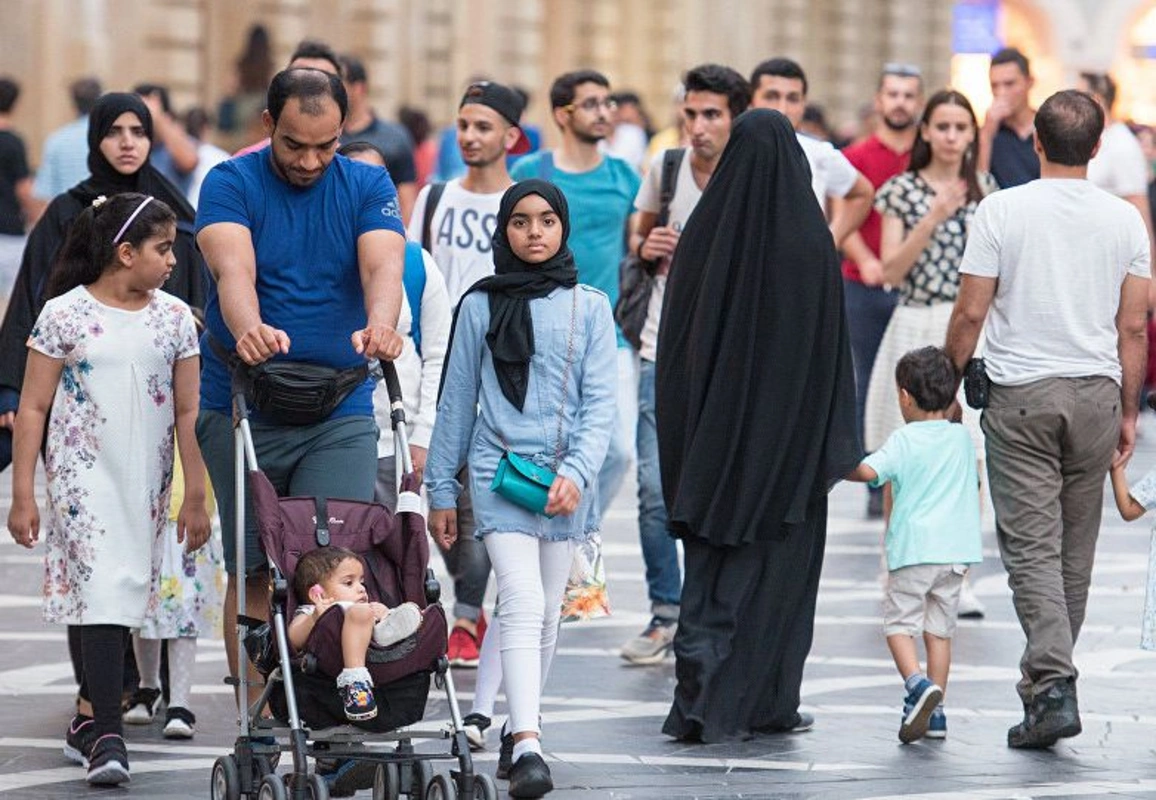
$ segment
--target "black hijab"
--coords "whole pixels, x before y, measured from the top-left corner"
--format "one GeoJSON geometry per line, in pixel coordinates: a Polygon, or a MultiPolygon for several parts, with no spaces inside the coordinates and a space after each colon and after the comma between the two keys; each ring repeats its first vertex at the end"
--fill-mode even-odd
{"type": "Polygon", "coordinates": [[[107,93],[98,100],[90,115],[88,135],[90,176],[52,201],[29,235],[0,330],[0,412],[15,409],[23,383],[27,354],[27,338],[44,304],[44,293],[51,269],[74,221],[98,196],[130,191],[151,195],[167,204],[177,216],[177,235],[174,247],[177,264],[163,288],[195,308],[203,308],[205,297],[205,267],[194,238],[195,211],[181,193],[147,162],[134,175],[121,175],[103,156],[99,146],[117,118],[125,112],[136,113],[151,143],[153,135],[152,117],[145,103],[135,94],[107,93]]]}
{"type": "MultiPolygon", "coordinates": [[[[491,351],[500,387],[504,395],[519,411],[523,410],[528,384],[530,361],[535,349],[530,300],[547,296],[557,287],[574,287],[577,283],[577,271],[572,254],[567,245],[570,229],[568,206],[564,194],[552,183],[536,178],[513,184],[502,197],[492,240],[495,274],[477,281],[466,293],[482,290],[488,294],[490,318],[486,341],[491,351]],[[540,264],[531,264],[520,259],[511,248],[506,231],[516,205],[529,194],[543,197],[559,218],[562,225],[561,248],[552,258],[540,264]]],[[[450,362],[448,350],[444,363],[450,362]]],[[[454,329],[458,321],[455,313],[454,329]]]]}
{"type": "Polygon", "coordinates": [[[810,170],[789,121],[778,112],[751,110],[738,117],[717,169],[682,232],[668,278],[660,330],[656,377],[656,406],[662,482],[672,528],[677,535],[700,537],[719,547],[787,537],[789,526],[804,522],[808,507],[857,464],[862,454],[856,429],[854,381],[844,313],[839,258],[822,212],[812,192],[810,170]]]}
{"type": "Polygon", "coordinates": [[[180,191],[165,178],[147,161],[137,172],[130,175],[120,174],[104,156],[99,146],[121,113],[131,112],[138,117],[151,144],[155,144],[152,116],[147,106],[137,94],[113,92],[101,96],[93,108],[89,117],[87,162],[90,176],[68,191],[85,207],[100,195],[110,196],[122,192],[137,192],[152,196],[165,202],[177,214],[178,222],[185,221],[191,224],[195,217],[195,211],[180,191]]]}

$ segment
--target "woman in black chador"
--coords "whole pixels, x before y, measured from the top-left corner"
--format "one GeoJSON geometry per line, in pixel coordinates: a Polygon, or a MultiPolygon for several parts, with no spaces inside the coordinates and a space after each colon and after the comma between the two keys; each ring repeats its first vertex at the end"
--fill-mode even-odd
{"type": "Polygon", "coordinates": [[[29,236],[0,332],[0,415],[16,410],[23,380],[27,352],[26,341],[44,303],[47,280],[58,253],[76,217],[98,197],[130,192],[152,195],[176,212],[178,233],[173,247],[177,262],[163,289],[197,308],[204,306],[204,264],[194,242],[193,227],[195,212],[180,192],[147,162],[153,139],[153,122],[148,108],[138,95],[126,93],[107,93],[98,100],[90,114],[88,136],[90,177],[53,199],[29,236]]]}
{"type": "Polygon", "coordinates": [[[711,742],[808,728],[813,720],[798,712],[803,666],[812,642],[815,605],[826,535],[827,491],[858,463],[862,454],[855,425],[855,389],[844,313],[839,260],[823,214],[811,190],[810,170],[789,121],[775,111],[751,110],[739,116],[719,166],[683,232],[668,278],[656,372],[656,404],[662,480],[672,530],[685,544],[685,572],[679,628],[674,643],[677,682],[674,703],[662,731],[681,740],[711,742]]]}

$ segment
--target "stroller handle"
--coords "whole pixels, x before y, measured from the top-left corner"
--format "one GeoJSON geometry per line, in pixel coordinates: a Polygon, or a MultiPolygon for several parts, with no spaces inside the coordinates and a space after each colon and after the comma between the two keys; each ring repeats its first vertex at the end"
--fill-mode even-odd
{"type": "Polygon", "coordinates": [[[404,422],[404,417],[403,398],[400,383],[394,363],[391,361],[379,361],[390,402],[391,407],[391,411],[402,411],[402,417],[400,421],[404,422]]]}
{"type": "Polygon", "coordinates": [[[411,454],[409,449],[406,425],[406,416],[400,383],[394,363],[390,361],[378,361],[386,387],[390,405],[390,419],[395,438],[395,452],[400,456],[403,474],[412,474],[413,470],[411,454]]]}

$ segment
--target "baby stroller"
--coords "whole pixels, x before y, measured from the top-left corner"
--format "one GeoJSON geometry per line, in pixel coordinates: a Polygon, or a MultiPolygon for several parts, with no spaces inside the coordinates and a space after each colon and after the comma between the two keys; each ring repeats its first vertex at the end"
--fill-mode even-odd
{"type": "MultiPolygon", "coordinates": [[[[397,514],[378,504],[316,497],[280,498],[258,466],[250,431],[242,367],[234,367],[233,391],[237,510],[236,531],[243,531],[247,482],[273,587],[269,622],[245,617],[245,581],[237,581],[239,647],[267,678],[260,696],[250,705],[247,679],[228,678],[239,692],[239,734],[231,754],[218,758],[213,766],[210,796],[215,800],[239,800],[242,796],[264,800],[329,800],[330,790],[323,775],[309,768],[308,758],[355,762],[356,767],[373,769],[373,800],[457,800],[496,800],[497,790],[489,775],[475,774],[447,658],[447,625],[438,584],[428,566],[429,548],[407,441],[401,392],[392,363],[382,365],[391,405],[391,424],[404,472],[397,514]],[[354,726],[347,722],[333,679],[341,670],[342,608],[334,606],[318,620],[308,640],[308,653],[295,653],[288,640],[286,619],[291,619],[297,602],[290,588],[296,563],[304,552],[333,543],[358,553],[365,563],[365,580],[370,599],[391,606],[414,601],[422,610],[423,623],[417,633],[386,650],[373,645],[366,658],[380,708],[377,718],[354,726]],[[434,731],[406,728],[422,719],[432,678],[446,693],[452,726],[434,731]],[[448,741],[448,752],[417,753],[412,744],[414,739],[448,741]],[[431,761],[456,759],[449,776],[433,773],[431,761]],[[282,752],[291,754],[292,769],[281,776],[275,771],[282,752]]],[[[245,574],[244,536],[237,535],[237,575],[245,574]]]]}

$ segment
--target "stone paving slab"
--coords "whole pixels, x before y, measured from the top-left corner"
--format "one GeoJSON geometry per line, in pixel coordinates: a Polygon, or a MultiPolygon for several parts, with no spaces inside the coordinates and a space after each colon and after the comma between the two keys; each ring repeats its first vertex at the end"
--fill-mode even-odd
{"type": "MultiPolygon", "coordinates": [[[[880,524],[863,519],[863,488],[841,485],[832,495],[831,528],[820,594],[814,645],[803,688],[803,706],[818,718],[813,732],[718,745],[687,746],[659,733],[674,686],[673,660],[647,669],[628,666],[615,655],[621,643],[644,626],[648,616],[632,501],[634,487],[624,489],[606,524],[607,564],[616,615],[605,621],[565,626],[544,704],[545,746],[562,800],[594,798],[765,798],[970,800],[974,798],[1156,798],[1156,655],[1137,649],[1151,523],[1123,524],[1108,494],[1087,623],[1077,653],[1084,734],[1047,752],[1014,752],[1005,746],[1006,729],[1021,716],[1014,686],[1022,640],[989,522],[984,544],[988,559],[973,572],[974,586],[989,610],[985,620],[960,623],[948,696],[949,739],[901,746],[896,737],[903,692],[880,631],[880,524]]],[[[229,751],[236,729],[230,690],[219,681],[225,670],[222,642],[201,641],[193,697],[199,727],[190,744],[164,741],[158,725],[127,729],[133,772],[131,787],[112,791],[86,788],[82,771],[65,760],[59,749],[75,691],[62,630],[39,621],[40,552],[20,549],[3,537],[0,548],[0,800],[122,796],[142,800],[207,797],[212,759],[229,751]]],[[[1131,472],[1137,477],[1156,462],[1156,417],[1149,416],[1131,472]]],[[[426,713],[426,725],[448,718],[445,700],[434,690],[426,713]]],[[[466,710],[472,695],[474,673],[456,670],[456,685],[466,710]]],[[[497,736],[491,733],[491,750],[477,755],[479,770],[493,771],[497,736]]],[[[0,475],[0,507],[7,508],[8,474],[0,475]]]]}

